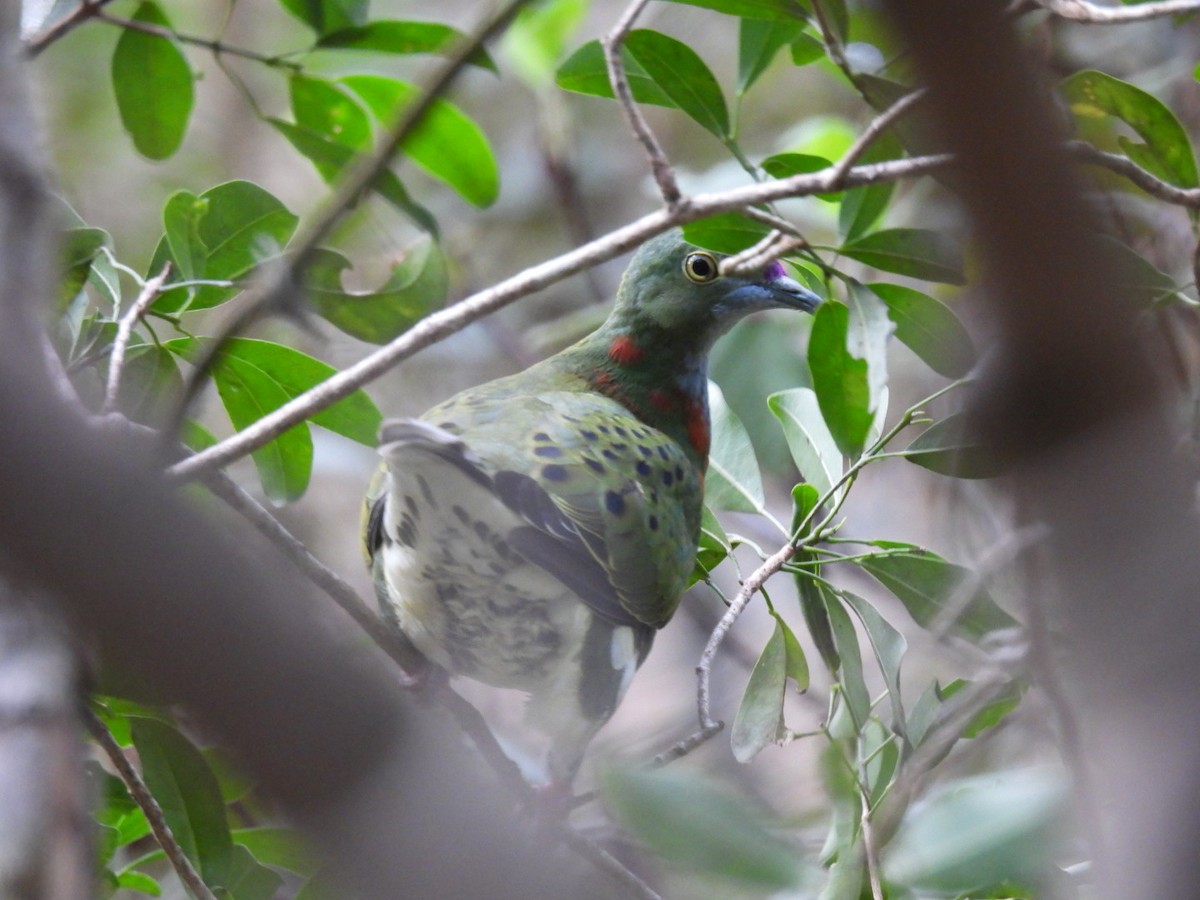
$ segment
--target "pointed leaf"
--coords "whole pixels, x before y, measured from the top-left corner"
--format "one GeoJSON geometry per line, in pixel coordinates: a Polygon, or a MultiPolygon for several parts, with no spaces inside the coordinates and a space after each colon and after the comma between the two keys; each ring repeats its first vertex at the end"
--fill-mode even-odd
{"type": "Polygon", "coordinates": [[[229,896],[238,900],[270,900],[279,896],[278,892],[283,882],[282,876],[258,862],[244,846],[233,845],[222,884],[229,896]]]}
{"type": "MultiPolygon", "coordinates": [[[[950,563],[935,553],[908,545],[886,541],[877,541],[872,544],[892,553],[868,557],[856,562],[897,596],[917,623],[928,626],[968,573],[964,568],[950,563]]],[[[1000,609],[985,591],[979,590],[957,619],[958,626],[971,637],[978,638],[990,631],[1012,627],[1017,624],[1007,613],[1000,609]]]]}
{"type": "Polygon", "coordinates": [[[854,459],[862,452],[872,421],[868,361],[851,355],[847,345],[850,317],[850,310],[841,303],[830,301],[819,307],[814,317],[808,350],[808,359],[814,387],[822,415],[840,451],[854,459]]]}
{"type": "Polygon", "coordinates": [[[183,852],[198,867],[205,882],[211,885],[221,884],[233,845],[225,816],[225,808],[215,777],[197,748],[174,727],[160,720],[134,717],[132,721],[133,742],[137,749],[145,782],[162,809],[164,816],[183,852]]]}
{"type": "Polygon", "coordinates": [[[888,316],[887,308],[880,298],[855,281],[851,281],[848,288],[849,316],[847,336],[847,348],[851,356],[867,361],[869,399],[867,408],[874,415],[880,408],[887,382],[887,343],[894,327],[888,316]]]}
{"type": "Polygon", "coordinates": [[[261,863],[283,869],[307,877],[313,875],[319,866],[313,850],[305,844],[303,836],[294,829],[282,827],[253,827],[233,830],[232,835],[236,844],[244,847],[261,863]]]}
{"type": "MultiPolygon", "coordinates": [[[[487,207],[495,201],[499,192],[499,173],[493,152],[485,134],[474,121],[448,100],[437,99],[402,146],[407,156],[433,176],[445,183],[476,207],[487,207]]],[[[402,109],[416,101],[421,91],[412,84],[378,75],[355,75],[342,78],[341,82],[361,99],[380,122],[389,125],[397,119],[402,109]]]]}
{"type": "MultiPolygon", "coordinates": [[[[317,49],[331,49],[365,51],[400,55],[425,54],[450,55],[467,35],[452,26],[436,22],[387,20],[375,20],[362,25],[351,26],[324,34],[316,44],[317,49]]],[[[485,49],[481,48],[467,60],[473,64],[497,73],[496,65],[485,49]]]]}
{"type": "Polygon", "coordinates": [[[946,233],[914,228],[893,228],[870,233],[843,244],[840,253],[880,270],[925,280],[955,284],[965,284],[963,250],[952,237],[946,233]]]}
{"type": "Polygon", "coordinates": [[[1186,131],[1171,110],[1154,96],[1126,82],[1099,71],[1088,70],[1075,73],[1061,83],[1060,88],[1077,117],[1094,119],[1114,116],[1136,131],[1145,143],[1138,143],[1121,135],[1116,139],[1129,158],[1155,175],[1179,187],[1195,187],[1200,185],[1195,157],[1186,131]]]}
{"type": "MultiPolygon", "coordinates": [[[[581,46],[559,67],[556,77],[556,83],[559,87],[572,92],[613,99],[614,95],[607,69],[602,48],[598,41],[594,40],[581,46]]],[[[677,104],[646,72],[624,45],[621,50],[621,58],[624,65],[626,77],[634,100],[640,103],[677,108],[677,104]]]]}
{"type": "MultiPolygon", "coordinates": [[[[193,73],[179,46],[174,40],[129,28],[122,31],[113,54],[111,73],[118,109],[123,126],[130,135],[138,152],[152,160],[166,159],[178,149],[184,137],[193,103],[193,73]]],[[[171,26],[158,4],[148,1],[139,5],[133,16],[133,20],[170,30],[171,26]]]]}
{"type": "Polygon", "coordinates": [[[800,874],[795,849],[777,839],[758,817],[734,797],[696,777],[673,772],[610,770],[602,776],[602,792],[619,820],[656,853],[693,871],[722,876],[735,882],[780,890],[795,884],[800,874]]]}
{"type": "Polygon", "coordinates": [[[1163,306],[1177,303],[1196,307],[1196,302],[1182,293],[1180,285],[1171,277],[1154,266],[1140,254],[1117,239],[1107,235],[1097,235],[1093,238],[1098,242],[1098,252],[1103,253],[1115,262],[1118,268],[1116,289],[1141,306],[1163,306]]]}
{"type": "Polygon", "coordinates": [[[103,247],[111,245],[111,236],[101,228],[78,227],[65,230],[62,234],[59,252],[64,275],[55,309],[56,315],[62,315],[83,288],[91,273],[93,266],[103,247]]]}
{"type": "Polygon", "coordinates": [[[704,62],[687,44],[650,29],[637,29],[627,35],[624,46],[647,74],[678,107],[704,128],[719,138],[729,136],[729,118],[724,98],[717,80],[704,62]]]}
{"type": "Polygon", "coordinates": [[[826,54],[825,46],[821,41],[807,33],[802,33],[791,43],[791,59],[795,66],[804,66],[824,58],[826,54]]]}
{"type": "Polygon", "coordinates": [[[777,625],[782,632],[785,646],[786,674],[795,684],[797,693],[802,693],[806,691],[809,685],[809,670],[806,655],[801,645],[792,630],[778,613],[773,612],[777,625]]]}
{"type": "Polygon", "coordinates": [[[873,283],[865,286],[884,302],[895,328],[896,337],[907,346],[937,373],[952,378],[963,377],[975,363],[975,349],[969,334],[949,307],[933,297],[906,286],[886,283],[873,283]]]}
{"type": "Polygon", "coordinates": [[[750,438],[736,415],[729,409],[719,388],[710,380],[709,392],[712,426],[712,445],[710,449],[709,468],[705,481],[705,502],[714,509],[747,512],[763,510],[764,496],[760,473],[750,438]]]}
{"type": "Polygon", "coordinates": [[[884,619],[877,609],[861,597],[848,591],[840,591],[840,597],[855,613],[862,623],[870,641],[887,687],[893,713],[892,730],[900,736],[906,735],[904,707],[902,703],[899,678],[901,665],[907,646],[904,636],[884,619]]]}
{"type": "Polygon", "coordinates": [[[840,662],[838,674],[842,697],[857,732],[866,725],[870,715],[871,702],[864,678],[860,645],[852,622],[842,603],[836,595],[823,584],[819,588],[827,613],[834,641],[840,662]]]}
{"type": "Polygon", "coordinates": [[[800,36],[805,24],[802,19],[786,20],[769,20],[742,18],[739,27],[738,77],[737,92],[744,95],[768,67],[782,47],[794,41],[800,36]]]}
{"type": "Polygon", "coordinates": [[[776,741],[783,726],[782,713],[787,674],[787,649],[782,625],[777,620],[775,629],[760,655],[752,671],[731,729],[731,741],[733,756],[738,762],[747,763],[763,749],[776,741]]]}
{"type": "Polygon", "coordinates": [[[809,388],[796,388],[768,396],[768,404],[772,412],[779,420],[794,461],[801,474],[820,496],[827,494],[843,474],[843,458],[821,414],[816,394],[809,388]]]}
{"type": "Polygon", "coordinates": [[[956,413],[935,423],[910,443],[903,452],[908,460],[932,471],[953,477],[970,479],[994,477],[1002,473],[1002,468],[994,455],[977,442],[964,414],[956,413]]]}
{"type": "Polygon", "coordinates": [[[163,896],[160,883],[149,875],[143,872],[128,869],[117,874],[117,886],[124,889],[134,891],[155,897],[163,896]]]}
{"type": "Polygon", "coordinates": [[[773,155],[762,161],[762,169],[777,180],[800,174],[810,174],[828,168],[831,164],[826,157],[805,153],[786,152],[773,155]]]}

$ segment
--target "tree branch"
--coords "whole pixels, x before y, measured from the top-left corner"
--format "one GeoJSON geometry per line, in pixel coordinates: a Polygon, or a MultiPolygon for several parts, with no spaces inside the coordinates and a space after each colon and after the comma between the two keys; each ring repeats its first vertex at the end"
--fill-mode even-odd
{"type": "Polygon", "coordinates": [[[136,31],[161,38],[204,48],[217,56],[226,55],[252,60],[273,67],[279,67],[298,72],[304,69],[301,65],[282,58],[226,44],[217,39],[206,38],[195,35],[180,33],[168,28],[153,23],[113,16],[98,9],[91,16],[97,20],[128,30],[136,31]]]}
{"type": "Polygon", "coordinates": [[[111,352],[105,396],[101,411],[106,414],[115,410],[128,345],[135,325],[144,315],[149,306],[159,295],[170,271],[169,261],[159,274],[145,281],[136,299],[124,316],[120,319],[111,352]]]}
{"type": "Polygon", "coordinates": [[[105,753],[134,801],[144,814],[156,841],[187,891],[198,900],[216,900],[215,896],[209,889],[183,851],[168,824],[160,806],[121,748],[112,737],[104,723],[90,710],[85,709],[83,716],[85,726],[96,742],[105,753]]]}
{"type": "Polygon", "coordinates": [[[621,56],[622,45],[638,16],[647,4],[648,0],[634,0],[627,8],[610,33],[601,39],[608,76],[615,95],[632,131],[645,150],[649,159],[653,176],[668,209],[673,209],[684,202],[673,169],[632,95],[621,56]]]}
{"type": "MultiPolygon", "coordinates": [[[[191,479],[205,471],[223,466],[261,447],[291,427],[341,399],[388,371],[402,360],[520,298],[588,268],[611,259],[674,226],[771,200],[829,192],[833,168],[717,193],[695,195],[686,207],[657,210],[567,253],[523,271],[448,308],[428,316],[398,338],[227,439],[169,468],[168,475],[175,480],[191,479]]],[[[843,178],[843,186],[850,187],[912,177],[941,169],[951,161],[949,155],[935,155],[855,167],[843,178]]]]}
{"type": "Polygon", "coordinates": [[[1130,6],[1100,6],[1087,0],[1034,0],[1038,5],[1059,17],[1083,24],[1121,24],[1200,11],[1200,0],[1162,0],[1130,6]]]}
{"type": "Polygon", "coordinates": [[[99,14],[102,7],[112,0],[81,0],[80,4],[71,12],[45,31],[23,42],[25,51],[29,57],[35,57],[47,47],[80,25],[99,14]]]}

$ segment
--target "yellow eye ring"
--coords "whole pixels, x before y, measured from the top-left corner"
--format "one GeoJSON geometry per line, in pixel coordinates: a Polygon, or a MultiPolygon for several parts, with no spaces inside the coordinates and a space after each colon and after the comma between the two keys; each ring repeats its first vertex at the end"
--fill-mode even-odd
{"type": "Polygon", "coordinates": [[[719,277],[719,269],[717,261],[711,254],[701,251],[687,254],[683,262],[683,271],[686,277],[691,281],[698,284],[710,283],[719,277]]]}

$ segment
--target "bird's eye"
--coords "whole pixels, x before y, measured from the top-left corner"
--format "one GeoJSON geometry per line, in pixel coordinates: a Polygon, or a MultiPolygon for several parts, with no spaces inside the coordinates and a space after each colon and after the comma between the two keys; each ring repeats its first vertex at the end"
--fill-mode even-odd
{"type": "Polygon", "coordinates": [[[683,262],[683,270],[686,277],[691,281],[698,284],[705,284],[711,282],[717,278],[719,274],[717,260],[711,255],[705,252],[694,252],[687,255],[683,262]]]}

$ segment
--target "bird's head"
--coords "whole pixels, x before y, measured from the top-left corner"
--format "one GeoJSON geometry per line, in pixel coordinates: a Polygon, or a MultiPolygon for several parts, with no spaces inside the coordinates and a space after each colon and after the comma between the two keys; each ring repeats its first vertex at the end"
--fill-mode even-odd
{"type": "Polygon", "coordinates": [[[616,322],[639,331],[657,330],[704,352],[722,334],[744,316],[760,310],[783,308],[812,312],[822,302],[819,297],[785,274],[784,266],[776,261],[755,272],[744,274],[721,274],[720,264],[724,256],[697,247],[685,241],[677,228],[650,240],[637,251],[622,280],[613,317],[616,322]]]}

